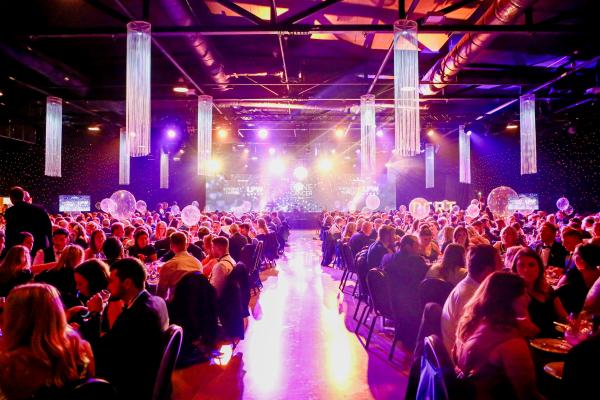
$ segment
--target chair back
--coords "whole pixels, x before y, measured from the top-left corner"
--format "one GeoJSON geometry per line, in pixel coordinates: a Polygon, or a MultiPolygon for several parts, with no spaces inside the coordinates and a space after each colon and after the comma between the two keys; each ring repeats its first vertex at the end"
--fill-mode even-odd
{"type": "Polygon", "coordinates": [[[108,381],[102,379],[90,378],[77,384],[70,392],[67,396],[67,400],[117,400],[117,395],[115,389],[108,381]]]}
{"type": "Polygon", "coordinates": [[[240,284],[239,279],[239,275],[232,272],[227,277],[224,288],[218,301],[218,315],[225,334],[230,338],[235,338],[244,339],[244,309],[240,284]]]}
{"type": "Polygon", "coordinates": [[[367,285],[373,308],[377,314],[389,319],[394,319],[392,306],[391,305],[391,300],[388,281],[384,271],[376,268],[369,270],[366,276],[367,285]]]}
{"type": "Polygon", "coordinates": [[[264,235],[264,256],[269,260],[274,260],[279,258],[278,252],[279,248],[279,243],[277,239],[277,236],[275,232],[270,231],[268,234],[264,235]]]}
{"type": "Polygon", "coordinates": [[[341,247],[341,254],[344,266],[348,271],[352,272],[356,272],[356,269],[353,256],[352,255],[352,251],[349,245],[347,244],[342,244],[341,247]]]}
{"type": "Polygon", "coordinates": [[[446,300],[453,288],[452,284],[448,282],[441,279],[433,278],[427,278],[422,281],[419,286],[419,297],[421,306],[424,307],[428,303],[432,302],[443,306],[446,300]]]}
{"type": "Polygon", "coordinates": [[[182,337],[183,335],[182,328],[176,325],[172,324],[167,329],[164,335],[165,337],[165,345],[163,354],[154,386],[152,397],[152,400],[166,400],[170,399],[172,386],[171,383],[171,377],[178,358],[182,342],[182,337]]]}
{"type": "Polygon", "coordinates": [[[421,358],[421,367],[419,383],[416,398],[420,399],[445,400],[449,399],[447,382],[448,372],[452,370],[452,365],[442,341],[440,337],[436,335],[432,335],[424,338],[423,350],[423,354],[421,358]]]}
{"type": "Polygon", "coordinates": [[[243,262],[238,262],[234,267],[231,273],[233,279],[237,281],[240,291],[242,306],[242,316],[247,317],[250,315],[249,310],[249,304],[251,295],[250,290],[249,278],[248,273],[246,266],[243,262]]]}
{"type": "Polygon", "coordinates": [[[168,305],[169,313],[169,317],[172,323],[179,325],[183,328],[183,352],[185,353],[190,350],[194,341],[201,340],[204,344],[209,345],[213,344],[217,336],[218,321],[217,316],[217,301],[216,290],[202,273],[198,272],[192,272],[187,274],[180,280],[175,288],[174,294],[171,301],[168,305]]]}
{"type": "Polygon", "coordinates": [[[260,266],[263,260],[264,242],[259,240],[259,242],[257,243],[254,255],[254,258],[252,270],[254,272],[255,270],[259,271],[260,270],[260,266]]]}

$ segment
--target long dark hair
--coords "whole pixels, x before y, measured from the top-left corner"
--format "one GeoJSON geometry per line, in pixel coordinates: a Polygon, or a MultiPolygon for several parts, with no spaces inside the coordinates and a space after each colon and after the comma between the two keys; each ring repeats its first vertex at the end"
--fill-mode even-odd
{"type": "Polygon", "coordinates": [[[440,272],[444,280],[447,280],[451,274],[459,268],[466,266],[465,258],[465,250],[463,246],[459,244],[455,243],[449,243],[444,252],[442,260],[440,264],[440,272]]]}
{"type": "Polygon", "coordinates": [[[512,271],[517,274],[517,263],[520,258],[525,257],[529,257],[534,259],[538,267],[538,274],[534,283],[533,288],[533,292],[546,296],[550,293],[550,286],[548,285],[544,275],[544,269],[543,262],[540,256],[532,249],[527,247],[522,247],[516,254],[513,259],[512,264],[512,271]]]}
{"type": "Polygon", "coordinates": [[[480,323],[484,321],[495,327],[512,327],[516,326],[517,320],[517,316],[513,306],[515,299],[524,294],[526,289],[526,285],[524,279],[518,275],[508,272],[494,272],[484,280],[471,299],[466,305],[464,314],[459,323],[457,330],[457,338],[464,341],[468,339],[474,332],[480,323]]]}
{"type": "Polygon", "coordinates": [[[109,268],[107,264],[100,260],[96,259],[91,259],[84,262],[75,268],[75,272],[87,280],[90,294],[93,295],[108,287],[109,279],[109,268]]]}

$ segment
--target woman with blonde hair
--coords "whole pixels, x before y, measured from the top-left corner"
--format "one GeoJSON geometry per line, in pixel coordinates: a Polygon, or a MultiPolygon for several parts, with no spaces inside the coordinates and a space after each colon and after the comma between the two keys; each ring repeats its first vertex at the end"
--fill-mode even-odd
{"type": "Polygon", "coordinates": [[[84,261],[84,250],[79,246],[73,245],[66,246],[57,262],[56,266],[41,273],[35,277],[35,281],[49,284],[57,288],[61,294],[63,301],[69,306],[75,305],[68,300],[76,296],[76,285],[74,275],[75,268],[84,261]]]}
{"type": "Polygon", "coordinates": [[[166,222],[162,221],[161,221],[157,223],[154,235],[153,235],[152,239],[154,242],[156,241],[165,239],[167,236],[167,226],[166,222]]]}
{"type": "Polygon", "coordinates": [[[4,306],[2,347],[0,351],[0,398],[15,399],[26,399],[38,396],[45,398],[61,398],[65,395],[59,391],[69,384],[94,375],[94,360],[92,351],[88,343],[81,339],[79,335],[68,326],[61,302],[57,290],[51,286],[43,284],[29,284],[15,287],[8,297],[4,306]]]}
{"type": "Polygon", "coordinates": [[[355,222],[349,222],[345,227],[341,239],[342,243],[348,243],[348,242],[352,236],[357,231],[356,224],[355,222]]]}
{"type": "Polygon", "coordinates": [[[4,297],[7,296],[11,289],[18,285],[28,282],[32,279],[31,266],[31,261],[29,249],[24,246],[18,245],[12,247],[7,253],[4,259],[0,264],[0,297],[4,297]]]}

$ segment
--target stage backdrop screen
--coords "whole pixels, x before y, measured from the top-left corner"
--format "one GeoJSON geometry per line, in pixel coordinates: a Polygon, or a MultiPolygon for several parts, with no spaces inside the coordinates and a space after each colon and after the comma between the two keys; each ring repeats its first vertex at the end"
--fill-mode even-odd
{"type": "Polygon", "coordinates": [[[206,211],[247,209],[258,210],[271,209],[285,211],[294,211],[311,212],[324,210],[361,210],[365,207],[368,198],[371,205],[379,203],[377,210],[388,210],[396,208],[396,198],[395,186],[393,182],[388,182],[387,177],[383,176],[381,181],[365,181],[355,175],[331,174],[331,176],[310,178],[300,181],[291,177],[284,177],[276,179],[266,179],[258,175],[235,175],[211,177],[207,180],[206,195],[207,200],[206,211]]]}
{"type": "Polygon", "coordinates": [[[90,196],[84,195],[59,195],[59,212],[90,212],[90,196]]]}

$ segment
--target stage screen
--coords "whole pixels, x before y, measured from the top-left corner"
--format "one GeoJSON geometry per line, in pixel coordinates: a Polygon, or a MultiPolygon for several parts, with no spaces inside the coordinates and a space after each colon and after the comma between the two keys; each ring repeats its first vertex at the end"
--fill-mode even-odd
{"type": "Polygon", "coordinates": [[[90,212],[90,196],[82,195],[59,195],[59,212],[90,212]]]}
{"type": "Polygon", "coordinates": [[[523,193],[525,194],[520,194],[515,198],[509,199],[508,206],[508,210],[511,212],[520,212],[527,211],[531,212],[535,210],[539,210],[539,201],[538,194],[532,193],[523,193]]]}
{"type": "Polygon", "coordinates": [[[286,211],[316,212],[324,209],[331,210],[361,210],[366,206],[367,198],[372,206],[379,203],[377,210],[388,210],[396,208],[396,199],[395,184],[383,176],[381,181],[365,181],[355,175],[347,175],[331,173],[328,177],[321,176],[300,181],[291,177],[283,177],[269,180],[257,175],[231,175],[226,177],[220,176],[207,179],[206,196],[207,200],[206,211],[243,209],[244,211],[269,209],[286,211]]]}

